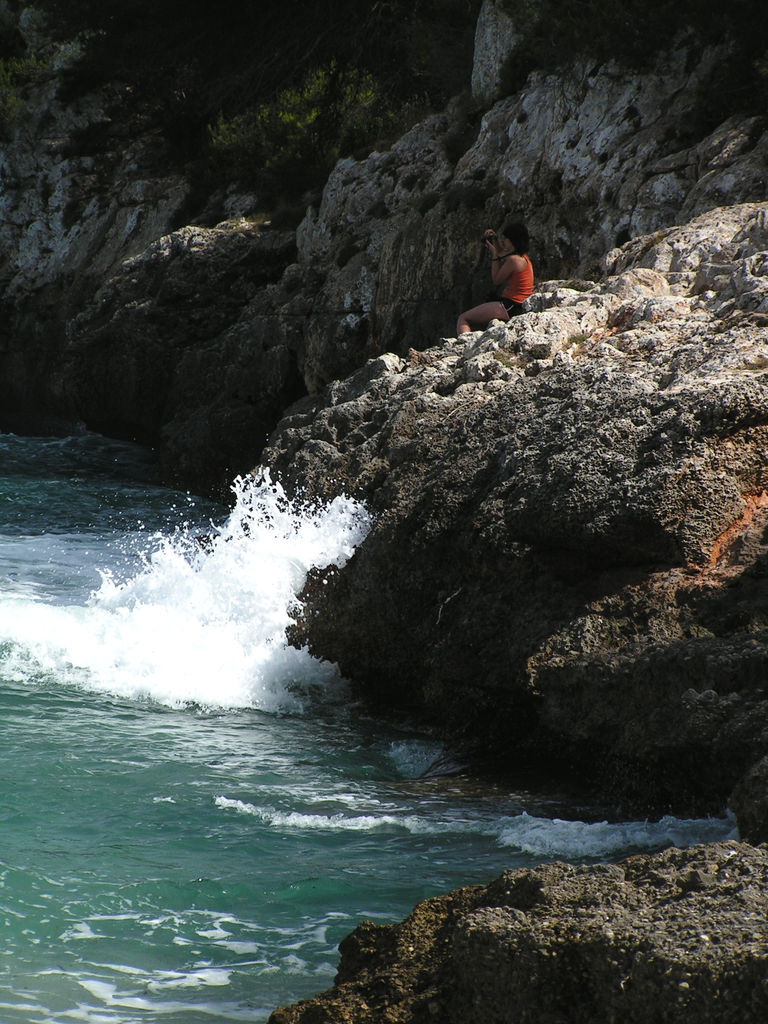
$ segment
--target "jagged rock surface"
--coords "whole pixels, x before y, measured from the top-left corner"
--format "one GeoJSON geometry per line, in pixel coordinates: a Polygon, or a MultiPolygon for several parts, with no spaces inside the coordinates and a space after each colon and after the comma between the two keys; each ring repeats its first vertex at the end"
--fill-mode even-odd
{"type": "MultiPolygon", "coordinates": [[[[484,110],[462,99],[416,126],[389,147],[336,165],[318,205],[310,207],[296,234],[296,249],[241,221],[177,234],[191,185],[163,171],[168,155],[120,92],[107,89],[69,103],[62,96],[62,72],[77,65],[78,44],[58,48],[46,75],[27,89],[25,118],[0,145],[0,304],[4,328],[0,344],[0,426],[33,429],[58,421],[62,430],[77,424],[151,441],[160,451],[167,480],[198,490],[219,489],[224,476],[252,466],[286,402],[350,374],[374,354],[425,347],[453,330],[456,314],[487,294],[487,273],[477,240],[481,229],[512,212],[528,220],[534,240],[533,254],[539,278],[594,275],[601,254],[634,235],[662,229],[716,206],[766,199],[766,133],[763,119],[732,119],[714,130],[698,128],[702,93],[723,54],[715,48],[690,68],[691,51],[684,40],[646,74],[580,65],[559,76],[532,75],[523,91],[484,110]],[[209,257],[220,289],[207,288],[201,266],[209,257]],[[229,250],[238,254],[227,272],[222,257],[229,250]]],[[[490,82],[499,65],[489,60],[484,23],[502,15],[488,2],[477,35],[476,76],[490,82]]],[[[230,209],[253,213],[254,198],[229,196],[230,209]]],[[[29,47],[46,50],[44,34],[29,31],[29,47]]]]}
{"type": "Polygon", "coordinates": [[[409,357],[386,354],[286,415],[264,455],[288,486],[324,498],[343,489],[367,500],[377,518],[369,537],[346,567],[309,586],[294,640],[335,661],[374,702],[420,709],[453,733],[471,738],[510,770],[534,759],[571,765],[629,810],[720,811],[741,775],[768,751],[766,540],[768,517],[768,205],[748,204],[712,211],[685,225],[639,239],[608,255],[604,280],[548,282],[527,301],[527,314],[409,357]]]}
{"type": "Polygon", "coordinates": [[[386,152],[375,152],[363,161],[342,160],[331,174],[318,209],[310,209],[298,233],[298,264],[324,270],[312,307],[324,319],[330,310],[332,329],[316,324],[307,342],[304,366],[310,392],[347,373],[372,351],[404,353],[453,332],[457,313],[486,297],[489,278],[478,241],[483,228],[514,214],[528,222],[533,240],[532,254],[539,278],[596,276],[604,253],[628,239],[684,222],[708,209],[768,198],[768,136],[763,118],[733,119],[698,138],[694,131],[701,91],[722,55],[710,50],[692,71],[687,66],[688,51],[683,47],[666,55],[653,75],[632,74],[613,66],[576,68],[565,76],[533,75],[521,93],[496,103],[482,116],[456,102],[445,112],[415,127],[386,152]]]}
{"type": "Polygon", "coordinates": [[[689,1024],[716,1020],[720,1024],[762,1024],[768,1015],[765,965],[768,949],[765,887],[768,882],[768,853],[736,843],[721,843],[634,857],[616,865],[580,867],[562,864],[505,872],[488,886],[463,889],[420,903],[403,923],[385,926],[364,922],[340,944],[341,962],[334,989],[273,1013],[268,1024],[418,1024],[430,1021],[458,1024],[602,1024],[620,1020],[632,1024],[652,1024],[666,1020],[689,1024]]]}

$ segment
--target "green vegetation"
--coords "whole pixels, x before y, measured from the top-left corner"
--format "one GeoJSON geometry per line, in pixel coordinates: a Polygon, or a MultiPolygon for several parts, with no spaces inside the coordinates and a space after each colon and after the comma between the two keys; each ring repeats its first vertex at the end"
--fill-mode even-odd
{"type": "Polygon", "coordinates": [[[511,95],[519,89],[533,70],[552,71],[569,63],[576,57],[584,57],[598,64],[613,60],[627,67],[641,69],[648,67],[659,52],[670,47],[680,33],[693,31],[701,46],[728,40],[732,42],[731,56],[722,64],[703,101],[707,119],[713,125],[734,112],[764,113],[768,103],[768,4],[763,0],[730,0],[727,4],[713,5],[705,0],[619,0],[610,4],[602,0],[502,0],[521,36],[505,68],[504,89],[511,95]]]}
{"type": "Polygon", "coordinates": [[[221,172],[229,167],[241,182],[252,184],[265,195],[297,194],[325,178],[340,155],[345,155],[398,127],[396,114],[389,105],[379,85],[370,73],[356,69],[342,70],[335,60],[326,67],[312,70],[299,86],[284,89],[272,99],[227,119],[221,114],[209,130],[213,165],[221,172]]]}
{"type": "Polygon", "coordinates": [[[89,33],[86,54],[68,74],[64,97],[72,100],[103,83],[125,83],[144,117],[149,117],[169,143],[171,155],[189,169],[206,188],[234,180],[273,203],[289,200],[321,184],[334,160],[402,130],[409,116],[438,108],[470,82],[474,29],[481,0],[378,0],[366,5],[354,0],[322,0],[309,4],[293,0],[229,0],[223,5],[208,0],[121,0],[120,4],[96,0],[34,0],[62,40],[89,33]]]}
{"type": "Polygon", "coordinates": [[[497,349],[492,352],[492,356],[499,362],[506,367],[510,369],[519,368],[520,364],[519,359],[515,357],[507,350],[501,350],[497,349]]]}
{"type": "Polygon", "coordinates": [[[4,59],[0,58],[0,134],[6,134],[23,107],[21,95],[21,88],[47,67],[47,61],[31,57],[12,57],[4,59]]]}

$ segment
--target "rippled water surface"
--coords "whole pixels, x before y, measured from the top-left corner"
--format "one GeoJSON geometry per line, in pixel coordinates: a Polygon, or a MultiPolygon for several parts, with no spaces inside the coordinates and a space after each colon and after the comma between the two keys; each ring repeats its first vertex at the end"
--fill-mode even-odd
{"type": "Polygon", "coordinates": [[[450,754],[427,736],[378,723],[352,702],[335,668],[285,646],[283,635],[308,567],[344,563],[370,527],[366,510],[348,500],[314,510],[292,506],[270,482],[233,488],[232,507],[225,509],[151,485],[148,452],[88,435],[61,440],[0,436],[0,923],[0,1023],[264,1021],[275,1006],[328,987],[336,970],[338,941],[363,917],[382,922],[401,919],[418,899],[471,881],[488,881],[503,869],[559,857],[597,859],[728,835],[730,821],[588,823],[555,816],[536,795],[481,791],[450,771],[450,754]]]}

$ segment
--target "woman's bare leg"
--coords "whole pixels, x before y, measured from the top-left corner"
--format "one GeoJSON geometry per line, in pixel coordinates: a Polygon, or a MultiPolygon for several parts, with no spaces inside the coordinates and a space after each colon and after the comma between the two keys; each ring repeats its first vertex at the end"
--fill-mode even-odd
{"type": "Polygon", "coordinates": [[[457,336],[485,327],[491,320],[496,319],[506,322],[510,318],[501,302],[494,301],[484,303],[462,313],[459,317],[457,323],[457,336]]]}

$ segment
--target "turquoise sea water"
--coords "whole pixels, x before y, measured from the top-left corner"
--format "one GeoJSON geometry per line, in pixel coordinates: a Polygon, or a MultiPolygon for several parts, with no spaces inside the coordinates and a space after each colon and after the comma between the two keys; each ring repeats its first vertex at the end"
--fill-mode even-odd
{"type": "Polygon", "coordinates": [[[273,1007],[326,988],[335,975],[338,942],[364,917],[381,923],[402,918],[417,900],[460,884],[489,881],[503,869],[557,858],[591,860],[730,835],[730,820],[611,823],[573,820],[535,794],[482,790],[452,770],[451,754],[427,735],[377,722],[352,701],[335,668],[285,646],[283,634],[308,567],[346,561],[369,527],[366,511],[348,500],[314,510],[292,507],[270,483],[233,488],[232,508],[223,508],[151,485],[149,452],[92,435],[59,440],[0,437],[0,1024],[265,1021],[273,1007]]]}

